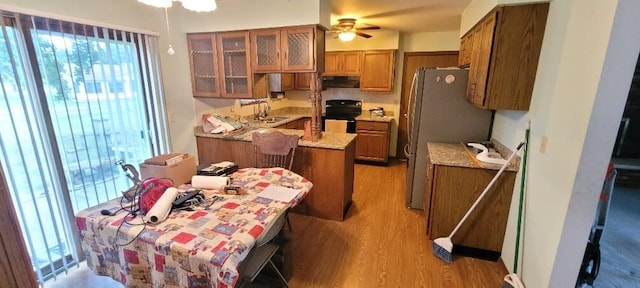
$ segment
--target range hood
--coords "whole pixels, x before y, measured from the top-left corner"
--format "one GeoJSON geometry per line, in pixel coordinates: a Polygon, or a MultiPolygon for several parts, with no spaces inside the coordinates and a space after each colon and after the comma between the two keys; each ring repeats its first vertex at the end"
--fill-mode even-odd
{"type": "Polygon", "coordinates": [[[322,85],[323,89],[328,88],[360,88],[360,80],[359,76],[322,76],[322,85]]]}

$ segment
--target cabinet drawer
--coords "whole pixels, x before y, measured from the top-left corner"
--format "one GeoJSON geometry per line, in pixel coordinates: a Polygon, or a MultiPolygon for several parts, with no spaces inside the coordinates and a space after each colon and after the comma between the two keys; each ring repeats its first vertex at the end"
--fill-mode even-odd
{"type": "Polygon", "coordinates": [[[356,122],[356,129],[359,130],[367,130],[384,131],[384,132],[388,131],[389,123],[385,122],[365,121],[360,120],[356,122]]]}

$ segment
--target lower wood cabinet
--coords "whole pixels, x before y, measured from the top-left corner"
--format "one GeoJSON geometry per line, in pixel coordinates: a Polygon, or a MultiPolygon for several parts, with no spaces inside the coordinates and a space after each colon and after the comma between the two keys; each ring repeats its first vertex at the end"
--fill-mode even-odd
{"type": "Polygon", "coordinates": [[[298,119],[278,126],[274,128],[283,129],[289,129],[304,130],[304,125],[305,121],[310,121],[311,118],[309,117],[305,117],[298,119]]]}
{"type": "MultiPolygon", "coordinates": [[[[498,171],[494,169],[486,169],[473,164],[469,166],[457,165],[451,156],[453,154],[434,153],[430,152],[427,161],[427,186],[424,192],[424,207],[427,220],[427,234],[431,240],[442,237],[447,237],[498,171]]],[[[516,175],[516,171],[508,170],[503,173],[453,238],[452,242],[465,250],[468,255],[495,261],[499,258],[502,248],[516,175]]],[[[462,157],[472,160],[465,152],[461,152],[462,157]]],[[[433,150],[431,143],[428,150],[433,150]]]]}
{"type": "MultiPolygon", "coordinates": [[[[301,146],[297,146],[292,171],[304,177],[313,183],[313,188],[300,205],[294,207],[293,211],[315,217],[332,220],[343,221],[347,211],[351,204],[354,185],[354,143],[350,142],[343,150],[301,146]]],[[[223,161],[231,161],[242,167],[255,167],[253,144],[248,141],[202,137],[196,136],[199,163],[215,163],[223,161]]]]}
{"type": "Polygon", "coordinates": [[[356,131],[358,135],[356,141],[356,159],[359,160],[381,162],[387,163],[388,161],[389,140],[390,130],[390,122],[369,121],[363,120],[357,120],[356,125],[356,131]]]}

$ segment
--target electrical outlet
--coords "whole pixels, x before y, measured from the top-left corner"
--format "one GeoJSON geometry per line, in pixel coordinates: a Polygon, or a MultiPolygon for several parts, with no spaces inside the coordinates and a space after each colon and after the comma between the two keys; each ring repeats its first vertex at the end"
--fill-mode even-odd
{"type": "Polygon", "coordinates": [[[170,124],[174,124],[175,122],[175,113],[173,112],[169,112],[167,118],[168,116],[168,121],[170,124]]]}
{"type": "Polygon", "coordinates": [[[546,152],[548,141],[548,137],[544,136],[543,136],[541,140],[540,150],[539,150],[541,154],[544,154],[546,152]]]}

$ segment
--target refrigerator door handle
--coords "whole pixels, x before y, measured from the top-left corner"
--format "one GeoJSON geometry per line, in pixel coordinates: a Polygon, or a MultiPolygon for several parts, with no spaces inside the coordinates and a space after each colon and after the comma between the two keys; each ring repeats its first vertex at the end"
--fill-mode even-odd
{"type": "MultiPolygon", "coordinates": [[[[408,143],[411,143],[411,137],[412,132],[411,131],[412,125],[411,121],[413,121],[413,117],[409,117],[412,112],[412,108],[411,106],[415,99],[417,93],[416,88],[417,88],[418,70],[414,73],[414,74],[411,85],[409,97],[407,105],[406,114],[404,115],[407,121],[406,122],[406,126],[408,137],[408,143]]],[[[408,154],[407,157],[409,157],[408,154]]]]}

